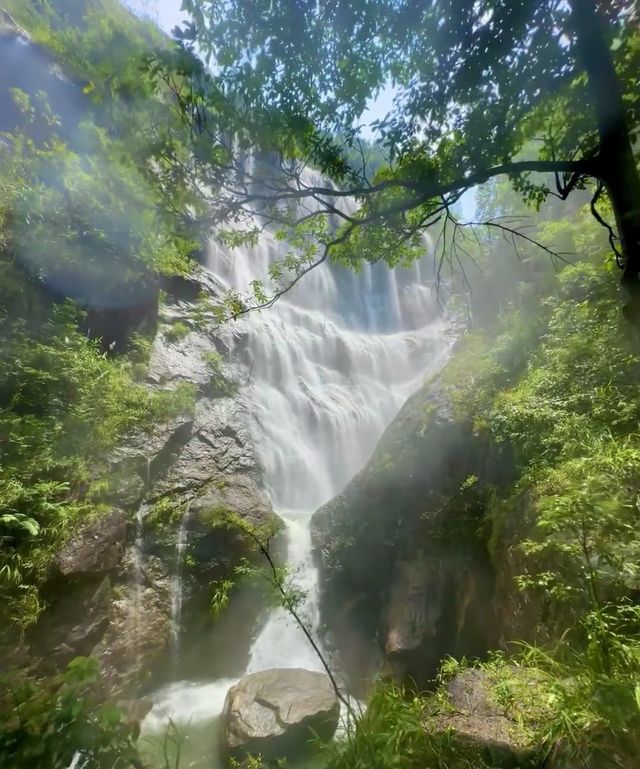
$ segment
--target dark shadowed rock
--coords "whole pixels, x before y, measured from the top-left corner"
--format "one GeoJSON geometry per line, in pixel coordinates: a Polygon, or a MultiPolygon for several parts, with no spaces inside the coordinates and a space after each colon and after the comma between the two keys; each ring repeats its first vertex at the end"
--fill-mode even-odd
{"type": "Polygon", "coordinates": [[[56,558],[56,565],[61,575],[65,577],[79,577],[107,573],[117,568],[121,560],[126,533],[126,523],[125,514],[119,510],[113,510],[110,514],[101,516],[84,527],[73,537],[58,554],[56,558]]]}
{"type": "Polygon", "coordinates": [[[30,630],[29,639],[32,653],[38,660],[40,666],[47,671],[64,666],[76,656],[87,656],[102,637],[109,623],[111,586],[110,578],[74,580],[64,584],[62,589],[59,584],[49,605],[34,628],[30,630]]]}
{"type": "Polygon", "coordinates": [[[581,748],[571,747],[561,740],[557,743],[544,763],[544,769],[640,769],[640,757],[625,752],[620,745],[618,740],[614,739],[602,740],[603,745],[599,748],[591,746],[581,748]]]}
{"type": "Polygon", "coordinates": [[[395,678],[401,680],[412,666],[411,662],[414,654],[420,654],[420,648],[429,634],[433,634],[438,622],[438,601],[429,606],[428,597],[429,588],[428,577],[429,566],[422,556],[409,561],[402,560],[397,563],[387,608],[385,645],[384,652],[395,678]]]}
{"type": "Polygon", "coordinates": [[[246,676],[228,691],[222,717],[223,747],[228,754],[242,758],[249,754],[259,754],[268,759],[286,758],[309,751],[309,741],[317,738],[328,741],[336,731],[340,710],[339,703],[329,679],[325,674],[301,669],[273,669],[246,676]]]}
{"type": "Polygon", "coordinates": [[[398,680],[412,680],[422,687],[436,674],[440,659],[447,654],[477,656],[492,645],[495,623],[492,619],[493,576],[484,541],[478,534],[484,509],[463,487],[468,476],[478,476],[488,481],[495,477],[496,458],[483,438],[461,414],[445,370],[414,393],[382,436],[368,464],[346,487],[342,493],[318,510],[312,518],[312,539],[321,568],[322,591],[321,604],[325,624],[333,629],[337,649],[345,660],[353,623],[372,640],[377,639],[387,658],[389,671],[398,680]],[[345,611],[356,601],[358,613],[345,611]]]}

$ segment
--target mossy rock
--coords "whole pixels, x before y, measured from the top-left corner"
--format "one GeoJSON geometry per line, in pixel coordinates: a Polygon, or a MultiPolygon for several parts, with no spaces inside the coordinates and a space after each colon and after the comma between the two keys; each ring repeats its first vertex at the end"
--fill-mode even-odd
{"type": "MultiPolygon", "coordinates": [[[[543,758],[541,746],[536,742],[534,733],[527,723],[521,718],[520,705],[512,706],[508,704],[509,697],[501,698],[499,682],[491,672],[481,669],[465,669],[454,676],[439,694],[425,720],[425,727],[428,733],[439,739],[445,738],[450,750],[457,756],[478,760],[479,764],[501,769],[511,769],[541,766],[543,758]]],[[[516,688],[522,687],[531,691],[540,683],[531,672],[514,667],[504,667],[500,674],[503,683],[509,675],[516,688]]],[[[535,709],[531,709],[531,714],[535,719],[535,709]]]]}

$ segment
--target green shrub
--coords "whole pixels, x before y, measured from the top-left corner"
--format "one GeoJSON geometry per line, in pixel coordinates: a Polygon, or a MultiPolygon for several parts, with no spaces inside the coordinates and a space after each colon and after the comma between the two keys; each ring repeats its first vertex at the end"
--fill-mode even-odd
{"type": "Polygon", "coordinates": [[[88,339],[78,331],[78,312],[70,305],[56,307],[51,318],[36,331],[27,329],[26,322],[0,317],[0,432],[3,436],[0,475],[0,594],[3,618],[22,627],[32,622],[40,609],[36,590],[46,574],[51,556],[80,520],[99,514],[104,508],[103,500],[110,487],[105,461],[108,453],[127,433],[143,431],[194,407],[195,388],[186,383],[172,391],[153,391],[133,381],[127,358],[109,358],[96,343],[88,339]]]}
{"type": "Polygon", "coordinates": [[[100,702],[94,694],[98,680],[97,661],[90,658],[75,658],[62,675],[43,682],[15,675],[0,682],[0,765],[14,769],[32,769],[39,767],[50,769],[68,769],[76,753],[80,753],[82,766],[92,769],[123,769],[140,765],[135,745],[136,729],[126,722],[120,710],[112,704],[100,702]]]}
{"type": "Polygon", "coordinates": [[[189,334],[191,330],[188,324],[182,321],[176,321],[164,329],[163,333],[166,339],[170,342],[175,343],[185,338],[189,334]]]}

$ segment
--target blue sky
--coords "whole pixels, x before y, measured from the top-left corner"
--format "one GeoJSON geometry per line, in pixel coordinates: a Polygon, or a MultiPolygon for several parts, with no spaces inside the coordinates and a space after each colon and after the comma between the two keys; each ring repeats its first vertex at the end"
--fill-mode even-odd
{"type": "Polygon", "coordinates": [[[185,18],[185,14],[181,13],[180,9],[181,5],[181,0],[123,0],[124,4],[131,8],[137,14],[146,16],[152,19],[163,29],[168,32],[185,18]]]}

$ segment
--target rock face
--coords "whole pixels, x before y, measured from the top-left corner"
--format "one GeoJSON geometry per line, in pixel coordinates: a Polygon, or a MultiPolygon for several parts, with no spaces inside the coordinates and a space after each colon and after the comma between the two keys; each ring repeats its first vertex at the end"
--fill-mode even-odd
{"type": "MultiPolygon", "coordinates": [[[[170,634],[170,582],[166,567],[159,559],[149,558],[144,565],[140,583],[124,583],[111,597],[108,614],[108,622],[101,638],[90,653],[98,659],[102,674],[102,682],[107,693],[112,697],[135,691],[138,685],[144,682],[153,663],[157,662],[166,649],[170,634]]],[[[134,564],[128,563],[129,570],[135,568],[134,564]]]]}
{"type": "Polygon", "coordinates": [[[493,575],[484,540],[478,534],[483,513],[469,479],[479,476],[487,482],[497,482],[508,461],[474,432],[473,426],[461,418],[444,370],[410,398],[382,437],[369,463],[341,494],[315,513],[312,522],[312,538],[321,568],[323,613],[326,624],[331,627],[340,655],[362,656],[366,650],[356,653],[348,649],[355,626],[384,652],[388,670],[397,680],[411,679],[423,687],[436,671],[440,660],[447,654],[475,656],[482,653],[494,643],[495,622],[492,616],[493,575]]]}
{"type": "Polygon", "coordinates": [[[171,611],[175,602],[176,542],[183,526],[189,565],[179,581],[187,622],[189,595],[206,592],[197,588],[228,575],[240,558],[249,555],[248,541],[240,532],[216,525],[216,518],[223,509],[253,526],[277,527],[280,523],[260,485],[260,475],[245,424],[245,404],[237,388],[243,369],[230,353],[240,341],[229,330],[220,333],[198,315],[201,295],[216,293],[215,278],[203,271],[194,275],[163,308],[148,367],[147,385],[155,389],[172,389],[185,382],[197,389],[194,411],[156,425],[146,434],[132,435],[107,458],[112,510],[83,527],[55,557],[55,573],[47,590],[48,608],[32,634],[32,651],[48,670],[65,664],[76,655],[93,655],[99,660],[108,694],[115,698],[135,696],[151,667],[159,663],[171,640],[171,611]],[[166,330],[179,320],[190,330],[175,339],[166,330]],[[159,520],[156,507],[164,507],[165,518],[159,520]]]}
{"type": "Polygon", "coordinates": [[[328,742],[336,731],[340,710],[339,703],[328,677],[324,674],[300,669],[274,669],[248,675],[228,691],[222,717],[223,747],[228,754],[240,758],[259,754],[266,759],[286,758],[299,755],[309,750],[309,741],[317,737],[328,742]]]}
{"type": "Polygon", "coordinates": [[[109,624],[110,600],[112,585],[110,577],[99,579],[90,578],[84,580],[56,581],[52,591],[54,596],[50,606],[30,632],[29,637],[31,655],[37,659],[44,670],[48,672],[53,671],[64,666],[76,656],[88,656],[105,632],[109,624]]]}
{"type": "Polygon", "coordinates": [[[97,519],[81,529],[65,546],[58,554],[56,558],[56,564],[61,575],[65,577],[83,577],[111,572],[117,568],[122,556],[126,534],[126,521],[124,512],[120,510],[115,510],[105,516],[101,516],[97,519]]]}

